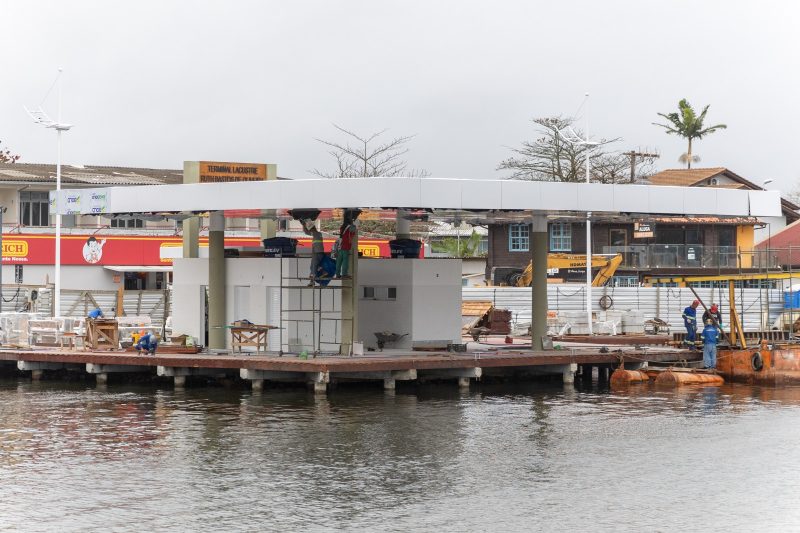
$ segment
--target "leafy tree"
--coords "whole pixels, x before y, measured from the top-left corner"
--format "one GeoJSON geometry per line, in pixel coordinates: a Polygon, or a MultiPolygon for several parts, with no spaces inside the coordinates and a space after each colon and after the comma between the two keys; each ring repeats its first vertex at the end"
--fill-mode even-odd
{"type": "MultiPolygon", "coordinates": [[[[511,179],[535,181],[584,182],[586,158],[590,158],[591,181],[606,183],[631,182],[631,160],[623,153],[607,150],[607,146],[620,139],[600,139],[595,145],[576,144],[566,141],[562,134],[570,130],[579,136],[583,134],[578,130],[572,129],[573,119],[561,117],[544,117],[533,119],[540,136],[532,141],[522,141],[522,148],[511,148],[516,155],[501,162],[497,170],[512,170],[511,179]]],[[[653,158],[636,158],[634,174],[637,178],[645,177],[649,172],[653,158]]]]}
{"type": "MultiPolygon", "coordinates": [[[[5,148],[0,147],[0,163],[14,163],[20,159],[20,156],[12,153],[9,148],[5,148]]],[[[2,144],[1,140],[0,144],[2,144]]]]}
{"type": "Polygon", "coordinates": [[[663,128],[670,134],[675,134],[688,140],[688,148],[686,153],[680,156],[679,161],[687,164],[687,168],[691,169],[691,163],[696,162],[700,160],[699,156],[693,155],[692,148],[693,139],[702,139],[703,136],[714,132],[718,130],[727,128],[726,124],[719,124],[708,127],[704,127],[704,121],[708,110],[710,106],[706,105],[698,116],[692,107],[686,99],[681,99],[678,104],[679,111],[667,114],[661,113],[657,114],[666,119],[669,124],[652,123],[663,128]]]}
{"type": "Polygon", "coordinates": [[[336,169],[332,172],[315,169],[310,172],[322,178],[354,178],[383,176],[388,177],[427,177],[428,171],[408,169],[407,162],[402,158],[409,151],[407,144],[412,140],[413,136],[396,137],[384,142],[380,138],[388,130],[384,130],[365,136],[360,135],[333,124],[336,129],[345,136],[345,141],[316,140],[330,148],[329,153],[336,161],[336,169]]]}
{"type": "Polygon", "coordinates": [[[443,239],[438,242],[432,243],[432,251],[439,253],[444,253],[451,257],[457,257],[461,258],[468,257],[477,257],[481,239],[481,236],[473,229],[471,235],[467,238],[462,239],[450,237],[443,239]]]}

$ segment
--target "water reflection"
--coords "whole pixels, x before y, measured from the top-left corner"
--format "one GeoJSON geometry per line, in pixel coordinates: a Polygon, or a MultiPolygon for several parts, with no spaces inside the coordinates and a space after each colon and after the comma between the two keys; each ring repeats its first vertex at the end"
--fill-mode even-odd
{"type": "Polygon", "coordinates": [[[792,443],[800,439],[800,388],[781,389],[732,385],[665,390],[642,384],[621,391],[528,383],[483,384],[466,393],[444,385],[403,386],[391,395],[376,389],[342,387],[323,397],[300,389],[267,389],[263,393],[221,388],[158,389],[121,385],[100,389],[76,383],[0,381],[0,525],[26,530],[33,514],[37,515],[36,530],[282,530],[505,530],[618,529],[678,529],[686,525],[740,528],[749,518],[766,529],[800,525],[800,516],[790,496],[800,487],[791,472],[800,465],[792,446],[774,446],[769,461],[754,469],[752,453],[766,441],[792,443]],[[739,510],[762,500],[782,513],[742,518],[739,510]],[[708,487],[714,487],[716,500],[732,511],[720,516],[708,510],[708,487]],[[681,501],[681,513],[666,513],[652,503],[681,501]]]}

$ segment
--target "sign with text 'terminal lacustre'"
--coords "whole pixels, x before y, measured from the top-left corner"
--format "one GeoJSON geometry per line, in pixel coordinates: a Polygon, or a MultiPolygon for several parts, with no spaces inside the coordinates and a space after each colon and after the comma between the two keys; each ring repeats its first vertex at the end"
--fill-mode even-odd
{"type": "Polygon", "coordinates": [[[199,164],[199,183],[227,182],[252,181],[262,181],[267,179],[267,164],[261,164],[247,163],[215,162],[201,161],[199,164]]]}

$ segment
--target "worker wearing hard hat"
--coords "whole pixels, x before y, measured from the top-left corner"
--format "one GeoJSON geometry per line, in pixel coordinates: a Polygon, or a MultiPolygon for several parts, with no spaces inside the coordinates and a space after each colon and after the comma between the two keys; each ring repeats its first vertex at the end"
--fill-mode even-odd
{"type": "Polygon", "coordinates": [[[704,323],[706,324],[702,332],[703,348],[703,360],[704,368],[709,369],[716,369],[717,344],[719,337],[719,331],[710,318],[704,323]]]}
{"type": "Polygon", "coordinates": [[[716,324],[719,330],[722,330],[722,316],[717,304],[712,304],[709,310],[705,311],[702,317],[703,324],[710,320],[716,320],[716,324]]]}
{"type": "Polygon", "coordinates": [[[697,323],[696,310],[700,303],[699,300],[694,300],[691,305],[686,307],[683,312],[682,316],[684,320],[684,324],[687,331],[687,335],[684,343],[695,347],[697,328],[697,323]]]}

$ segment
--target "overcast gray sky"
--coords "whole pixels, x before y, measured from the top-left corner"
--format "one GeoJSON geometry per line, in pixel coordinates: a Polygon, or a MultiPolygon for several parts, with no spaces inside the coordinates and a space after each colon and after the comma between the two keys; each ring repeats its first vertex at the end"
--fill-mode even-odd
{"type": "MultiPolygon", "coordinates": [[[[64,160],[69,163],[179,168],[184,160],[277,162],[280,176],[307,178],[309,169],[331,166],[324,148],[313,138],[334,136],[333,122],[362,133],[388,128],[391,135],[415,134],[408,157],[411,167],[427,169],[433,176],[469,178],[504,177],[495,167],[521,140],[534,137],[531,117],[573,114],[589,91],[591,130],[599,136],[624,138],[617,148],[652,147],[663,153],[658,168],[675,168],[686,144],[652,125],[658,111],[670,112],[684,96],[697,108],[711,103],[707,124],[726,123],[729,128],[698,142],[695,149],[704,166],[724,166],[756,182],[770,178],[786,192],[800,177],[797,161],[799,116],[800,75],[796,29],[800,21],[800,3],[781,1],[444,1],[424,0],[138,1],[133,2],[0,0],[0,44],[4,53],[0,101],[0,139],[28,162],[55,162],[54,135],[31,124],[21,105],[36,106],[50,87],[59,66],[64,68],[63,119],[77,126],[65,136],[64,160]]],[[[55,116],[54,92],[43,107],[55,116]]]]}

